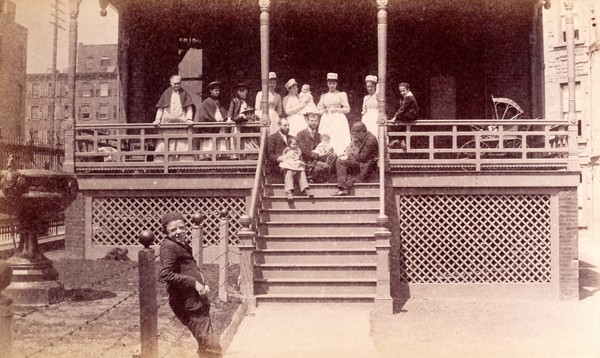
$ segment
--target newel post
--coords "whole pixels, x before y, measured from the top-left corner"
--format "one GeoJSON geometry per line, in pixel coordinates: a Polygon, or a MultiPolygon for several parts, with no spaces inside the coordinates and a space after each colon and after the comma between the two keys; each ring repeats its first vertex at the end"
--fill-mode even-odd
{"type": "Polygon", "coordinates": [[[154,244],[155,236],[151,231],[146,230],[139,233],[139,241],[145,247],[138,252],[139,282],[140,327],[141,345],[141,358],[158,358],[157,325],[157,297],[156,282],[155,253],[154,249],[150,248],[150,245],[154,244]]]}
{"type": "Polygon", "coordinates": [[[247,215],[243,215],[239,221],[242,227],[242,229],[238,232],[240,257],[240,264],[241,290],[247,303],[250,310],[256,306],[256,301],[254,293],[254,262],[255,240],[256,233],[250,228],[253,219],[247,215]]]}
{"type": "Polygon", "coordinates": [[[393,314],[393,301],[390,292],[390,261],[389,259],[391,246],[390,241],[392,235],[387,226],[389,222],[389,218],[385,215],[379,215],[376,220],[377,220],[378,228],[374,234],[376,241],[377,263],[377,279],[375,303],[375,312],[383,314],[393,314]]]}
{"type": "Polygon", "coordinates": [[[203,231],[202,224],[204,219],[204,215],[200,213],[196,213],[191,216],[192,226],[191,234],[192,236],[192,253],[197,263],[199,268],[202,268],[203,264],[203,231]]]}
{"type": "Polygon", "coordinates": [[[219,229],[220,227],[220,232],[219,239],[220,237],[219,248],[219,299],[223,302],[228,302],[227,284],[229,261],[229,254],[228,250],[229,238],[229,216],[227,210],[221,211],[219,229]]]}

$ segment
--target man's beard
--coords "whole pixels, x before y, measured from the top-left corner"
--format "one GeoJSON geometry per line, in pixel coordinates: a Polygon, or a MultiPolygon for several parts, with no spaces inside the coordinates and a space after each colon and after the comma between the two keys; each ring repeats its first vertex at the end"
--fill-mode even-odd
{"type": "Polygon", "coordinates": [[[282,129],[284,128],[280,129],[280,132],[285,135],[287,135],[289,132],[289,128],[287,129],[282,129]]]}

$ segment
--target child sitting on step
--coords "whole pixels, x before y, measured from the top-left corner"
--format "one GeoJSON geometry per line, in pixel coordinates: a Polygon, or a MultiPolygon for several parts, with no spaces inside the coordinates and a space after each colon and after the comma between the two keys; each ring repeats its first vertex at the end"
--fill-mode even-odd
{"type": "Polygon", "coordinates": [[[278,159],[279,165],[284,174],[284,188],[287,200],[293,200],[294,177],[298,178],[298,182],[301,193],[302,191],[306,196],[313,197],[311,192],[309,186],[305,170],[305,164],[302,158],[302,153],[295,137],[291,137],[288,141],[288,146],[283,150],[282,154],[278,159]]]}

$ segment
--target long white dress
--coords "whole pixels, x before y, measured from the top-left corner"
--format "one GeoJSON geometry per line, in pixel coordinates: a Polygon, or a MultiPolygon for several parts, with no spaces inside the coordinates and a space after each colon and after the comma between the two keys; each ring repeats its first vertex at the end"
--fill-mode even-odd
{"type": "MultiPolygon", "coordinates": [[[[280,118],[279,114],[282,109],[282,101],[281,96],[277,93],[270,92],[268,98],[269,109],[268,110],[270,122],[269,129],[270,127],[270,133],[276,133],[279,129],[279,125],[278,123],[280,118]]],[[[262,114],[261,106],[262,100],[262,91],[259,91],[256,96],[255,102],[255,106],[256,114],[260,121],[262,114]]]]}
{"type": "Polygon", "coordinates": [[[378,97],[377,93],[372,95],[366,95],[363,100],[362,113],[363,115],[361,120],[366,126],[368,131],[378,137],[379,132],[378,119],[379,112],[378,111],[378,97]]]}
{"type": "Polygon", "coordinates": [[[294,114],[289,114],[292,110],[300,108],[300,100],[298,95],[291,95],[291,94],[283,98],[284,107],[284,111],[288,114],[287,118],[290,127],[289,134],[295,137],[299,131],[304,130],[307,126],[306,121],[303,114],[301,114],[299,109],[294,114]]]}
{"type": "Polygon", "coordinates": [[[336,92],[328,92],[322,95],[317,106],[320,109],[325,111],[321,118],[318,131],[321,135],[325,134],[329,134],[331,138],[331,145],[334,151],[338,155],[344,154],[344,149],[350,144],[351,140],[350,129],[346,115],[342,113],[328,113],[326,109],[343,108],[341,107],[350,108],[348,101],[347,94],[344,92],[334,91],[336,92]]]}

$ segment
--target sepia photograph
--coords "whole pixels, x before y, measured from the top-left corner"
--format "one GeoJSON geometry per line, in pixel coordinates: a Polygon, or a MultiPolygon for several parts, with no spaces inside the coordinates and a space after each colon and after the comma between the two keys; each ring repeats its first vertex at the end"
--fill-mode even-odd
{"type": "Polygon", "coordinates": [[[0,0],[0,358],[219,358],[482,358],[600,358],[600,115],[600,0],[0,0]]]}

